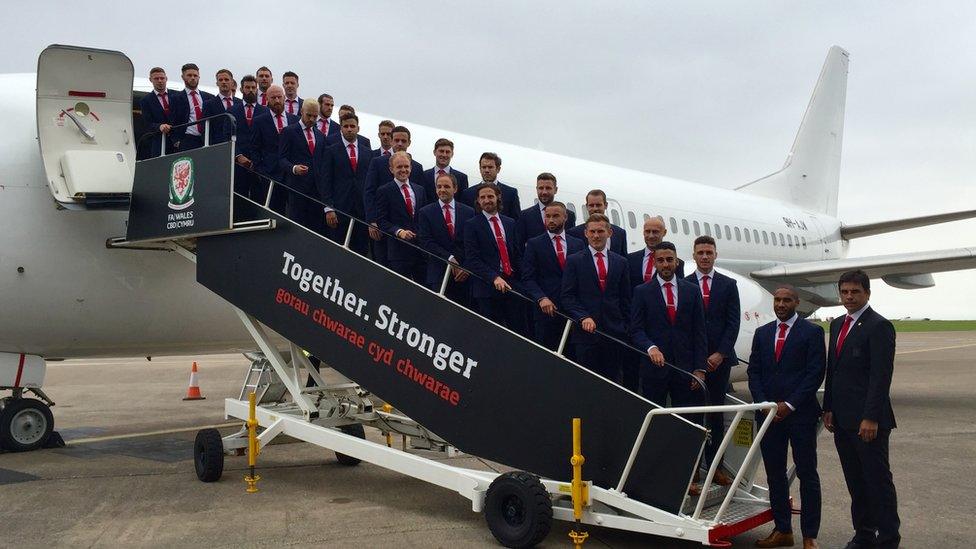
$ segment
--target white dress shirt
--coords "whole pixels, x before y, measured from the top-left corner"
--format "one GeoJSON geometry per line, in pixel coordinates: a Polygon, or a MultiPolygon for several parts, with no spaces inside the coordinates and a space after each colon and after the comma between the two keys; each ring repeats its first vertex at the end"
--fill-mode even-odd
{"type": "MultiPolygon", "coordinates": [[[[791,331],[793,326],[798,320],[798,314],[794,313],[792,317],[785,321],[782,321],[777,318],[774,333],[774,350],[775,348],[776,342],[779,338],[780,324],[786,324],[787,328],[784,334],[784,347],[785,345],[785,341],[788,337],[791,331]]],[[[784,401],[791,411],[795,411],[795,407],[790,403],[784,401]]]]}
{"type": "Polygon", "coordinates": [[[651,276],[653,277],[656,273],[656,269],[653,264],[653,251],[649,248],[645,247],[645,249],[641,267],[641,276],[643,281],[644,272],[646,274],[647,265],[648,261],[652,262],[651,269],[651,276]]]}
{"type": "Polygon", "coordinates": [[[320,129],[320,131],[323,135],[328,136],[328,132],[331,126],[331,119],[323,118],[320,114],[316,120],[316,127],[320,129]],[[324,125],[325,131],[321,130],[324,125]]]}
{"type": "Polygon", "coordinates": [[[195,92],[197,104],[201,110],[202,114],[203,106],[203,97],[199,90],[184,89],[187,98],[189,109],[189,115],[188,122],[192,124],[186,126],[185,133],[189,135],[202,136],[197,125],[191,123],[197,121],[196,111],[194,107],[194,97],[190,94],[195,92]]]}
{"type": "Polygon", "coordinates": [[[595,269],[599,277],[598,257],[596,257],[596,253],[601,252],[604,265],[609,275],[609,245],[605,246],[603,250],[597,250],[588,244],[588,248],[591,254],[595,269]]]}
{"type": "Polygon", "coordinates": [[[667,305],[667,291],[664,285],[668,282],[672,283],[672,289],[673,302],[676,313],[678,306],[678,277],[673,274],[671,280],[665,281],[662,277],[658,276],[655,277],[659,284],[661,293],[665,304],[667,305]]]}
{"type": "Polygon", "coordinates": [[[555,237],[559,236],[561,241],[561,245],[563,250],[564,258],[568,258],[569,252],[568,252],[566,236],[565,230],[561,231],[563,232],[557,233],[547,232],[548,236],[553,247],[554,252],[557,252],[557,258],[558,256],[558,251],[556,245],[555,237]]]}
{"type": "Polygon", "coordinates": [[[852,317],[850,325],[848,329],[848,336],[850,335],[850,331],[853,330],[858,321],[860,317],[866,310],[871,304],[867,303],[862,308],[852,313],[847,314],[852,317]]]}
{"type": "MultiPolygon", "coordinates": [[[[444,206],[447,205],[450,212],[451,218],[454,228],[454,234],[457,235],[458,229],[458,223],[456,211],[456,202],[452,197],[451,201],[446,203],[441,200],[438,201],[438,205],[442,220],[444,216],[444,206]]],[[[449,256],[448,261],[455,261],[455,257],[453,254],[449,256]]]]}
{"type": "Polygon", "coordinates": [[[229,109],[226,100],[229,99],[230,101],[230,105],[232,108],[234,101],[235,97],[232,95],[228,95],[218,94],[217,98],[219,99],[221,107],[224,108],[225,111],[229,109]]]}
{"type": "Polygon", "coordinates": [[[284,107],[284,113],[293,115],[300,116],[300,111],[301,107],[299,103],[300,98],[296,95],[294,99],[285,98],[284,107]],[[289,112],[289,105],[293,105],[294,112],[289,112]]]}
{"type": "Polygon", "coordinates": [[[418,207],[415,194],[413,189],[409,182],[400,181],[395,179],[396,184],[398,193],[403,200],[404,198],[404,203],[406,206],[406,201],[403,194],[403,185],[406,184],[407,186],[407,191],[409,194],[411,202],[411,207],[415,215],[418,207]]]}
{"type": "Polygon", "coordinates": [[[702,295],[704,295],[704,289],[702,281],[704,277],[709,276],[709,293],[710,295],[715,278],[714,269],[707,273],[703,273],[697,268],[695,272],[699,287],[702,292],[702,295]]]}
{"type": "MultiPolygon", "coordinates": [[[[489,226],[492,230],[492,234],[494,235],[494,229],[495,225],[490,221],[494,217],[498,217],[498,214],[489,214],[483,210],[482,213],[488,220],[489,226]]],[[[498,226],[507,244],[507,237],[505,229],[504,224],[500,218],[498,220],[498,226]]]]}

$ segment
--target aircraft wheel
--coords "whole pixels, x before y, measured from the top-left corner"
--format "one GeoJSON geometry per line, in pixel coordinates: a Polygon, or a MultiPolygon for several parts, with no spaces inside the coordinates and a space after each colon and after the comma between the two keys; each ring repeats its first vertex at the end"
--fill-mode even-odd
{"type": "MultiPolygon", "coordinates": [[[[362,424],[357,423],[338,427],[339,430],[346,434],[357,437],[361,439],[365,439],[365,431],[362,424]]],[[[360,459],[337,452],[335,452],[336,459],[340,464],[348,466],[356,466],[361,463],[360,459]]]]}
{"type": "Polygon", "coordinates": [[[5,450],[13,452],[21,452],[39,449],[45,445],[53,432],[54,424],[54,419],[49,407],[42,401],[35,399],[12,399],[6,399],[5,405],[0,413],[0,446],[5,450]]]}
{"type": "Polygon", "coordinates": [[[490,485],[486,494],[484,513],[489,530],[499,542],[506,547],[517,548],[533,547],[542,541],[550,531],[552,523],[552,504],[550,495],[537,476],[523,471],[516,471],[501,474],[490,485]]]}
{"type": "Polygon", "coordinates": [[[221,478],[224,465],[224,449],[221,435],[217,429],[209,428],[198,431],[194,444],[194,464],[197,477],[201,482],[215,482],[221,478]]]}

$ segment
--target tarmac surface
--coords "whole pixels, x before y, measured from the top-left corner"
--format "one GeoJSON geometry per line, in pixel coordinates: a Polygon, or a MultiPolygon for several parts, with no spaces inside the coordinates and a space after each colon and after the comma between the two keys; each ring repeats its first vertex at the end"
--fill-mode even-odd
{"type": "MultiPolygon", "coordinates": [[[[259,547],[309,545],[328,547],[497,547],[480,514],[471,513],[470,502],[457,494],[369,464],[348,468],[337,463],[332,452],[303,443],[269,446],[259,457],[260,493],[246,495],[242,479],[247,458],[228,456],[222,481],[205,485],[194,477],[191,442],[199,427],[223,424],[223,398],[238,396],[247,361],[239,355],[50,362],[45,390],[55,401],[56,427],[69,446],[21,454],[0,454],[0,546],[35,547],[65,546],[80,547],[259,547]],[[198,360],[200,384],[207,401],[183,402],[191,361],[198,360]]],[[[971,357],[976,350],[976,332],[900,333],[892,396],[899,427],[891,438],[891,458],[902,522],[903,547],[968,547],[976,537],[976,485],[972,476],[976,445],[976,373],[971,357]]],[[[849,500],[832,440],[826,432],[819,438],[819,468],[823,490],[823,520],[819,540],[823,548],[842,547],[850,537],[849,500]]],[[[690,543],[590,526],[586,547],[700,547],[690,543]]],[[[567,547],[569,524],[557,522],[541,547],[567,547]]],[[[772,529],[769,524],[735,538],[733,547],[749,547],[772,529]]],[[[487,466],[468,456],[449,460],[465,467],[481,468],[487,466]]],[[[795,516],[794,528],[799,538],[799,519],[795,516]]],[[[368,430],[370,438],[380,440],[377,432],[368,430]]]]}

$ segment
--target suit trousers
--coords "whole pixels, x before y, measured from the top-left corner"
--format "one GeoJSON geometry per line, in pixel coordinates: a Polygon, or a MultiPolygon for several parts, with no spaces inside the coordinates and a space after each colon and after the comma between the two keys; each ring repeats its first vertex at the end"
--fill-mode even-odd
{"type": "Polygon", "coordinates": [[[319,234],[324,234],[324,214],[320,205],[300,194],[296,193],[290,193],[287,200],[285,211],[285,215],[290,219],[319,234]]]}
{"type": "MultiPolygon", "coordinates": [[[[700,388],[695,390],[691,389],[692,378],[688,375],[672,370],[666,366],[661,367],[668,370],[663,377],[651,376],[646,370],[650,368],[655,369],[659,367],[642,360],[639,365],[641,372],[640,387],[642,396],[663,407],[668,406],[668,400],[670,396],[670,406],[700,406],[704,404],[704,395],[700,388]]],[[[683,417],[697,424],[702,424],[702,414],[682,414],[683,417]]]]}
{"type": "Polygon", "coordinates": [[[624,350],[618,343],[599,336],[597,341],[591,341],[588,337],[582,343],[577,335],[574,345],[575,354],[577,362],[591,371],[612,381],[619,384],[621,375],[620,360],[624,350]]]}
{"type": "MultiPolygon", "coordinates": [[[[360,222],[356,222],[353,228],[349,246],[350,249],[363,256],[368,257],[369,246],[368,227],[360,222]]],[[[329,238],[340,245],[345,243],[351,220],[348,216],[337,213],[338,223],[336,228],[326,228],[329,238]]]]}
{"type": "Polygon", "coordinates": [[[491,297],[475,298],[479,314],[521,335],[528,335],[525,325],[525,318],[522,300],[510,293],[497,292],[491,297]]]}
{"type": "MultiPolygon", "coordinates": [[[[760,443],[760,447],[766,472],[770,500],[776,530],[785,533],[792,532],[791,518],[792,512],[789,501],[790,491],[787,475],[787,449],[791,446],[797,477],[800,483],[801,515],[801,530],[804,538],[817,538],[821,519],[821,487],[817,467],[817,423],[810,421],[794,421],[794,418],[788,417],[780,422],[772,423],[760,443]]],[[[766,417],[757,414],[756,422],[762,422],[766,417]]]]}
{"type": "MultiPolygon", "coordinates": [[[[723,364],[714,371],[706,373],[705,383],[707,391],[706,405],[717,406],[724,405],[732,365],[723,364]]],[[[705,463],[711,464],[725,433],[724,413],[716,412],[705,415],[706,427],[711,431],[705,450],[705,463]]]]}
{"type": "Polygon", "coordinates": [[[389,239],[394,237],[385,234],[381,234],[381,239],[377,241],[370,239],[370,243],[371,247],[373,260],[378,263],[384,266],[389,266],[388,253],[388,249],[389,239]]]}
{"type": "Polygon", "coordinates": [[[861,440],[856,429],[850,430],[836,425],[834,439],[851,499],[851,514],[855,533],[854,540],[867,544],[875,544],[882,548],[897,547],[900,541],[900,521],[897,510],[897,497],[889,462],[890,429],[879,429],[876,439],[868,444],[861,440]]]}
{"type": "MultiPolygon", "coordinates": [[[[453,277],[449,279],[444,296],[455,303],[470,310],[474,310],[472,305],[469,285],[468,280],[461,282],[456,282],[453,277]]],[[[428,282],[427,287],[436,293],[440,293],[441,281],[435,282],[428,282]]]]}
{"type": "Polygon", "coordinates": [[[558,315],[550,316],[543,313],[536,303],[533,307],[532,313],[534,341],[547,348],[554,351],[557,350],[567,321],[564,317],[558,315]]]}
{"type": "Polygon", "coordinates": [[[189,134],[185,134],[180,139],[178,150],[181,152],[197,149],[203,147],[203,137],[189,134]]]}

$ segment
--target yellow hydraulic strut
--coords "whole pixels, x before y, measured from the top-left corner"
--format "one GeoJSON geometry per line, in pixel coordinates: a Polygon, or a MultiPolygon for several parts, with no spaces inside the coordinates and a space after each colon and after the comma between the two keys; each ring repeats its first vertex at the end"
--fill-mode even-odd
{"type": "Polygon", "coordinates": [[[248,456],[249,474],[244,477],[247,486],[246,493],[258,493],[257,482],[262,478],[255,474],[256,459],[259,452],[258,441],[256,432],[258,424],[256,417],[256,396],[254,392],[249,393],[249,417],[246,423],[248,430],[248,456]]]}
{"type": "Polygon", "coordinates": [[[573,468],[573,476],[571,487],[574,517],[578,531],[574,529],[568,534],[574,545],[575,549],[581,549],[585,541],[588,537],[588,533],[582,529],[581,521],[583,508],[589,500],[589,485],[582,480],[582,469],[585,459],[581,453],[581,418],[572,418],[573,454],[570,461],[573,468]]]}

